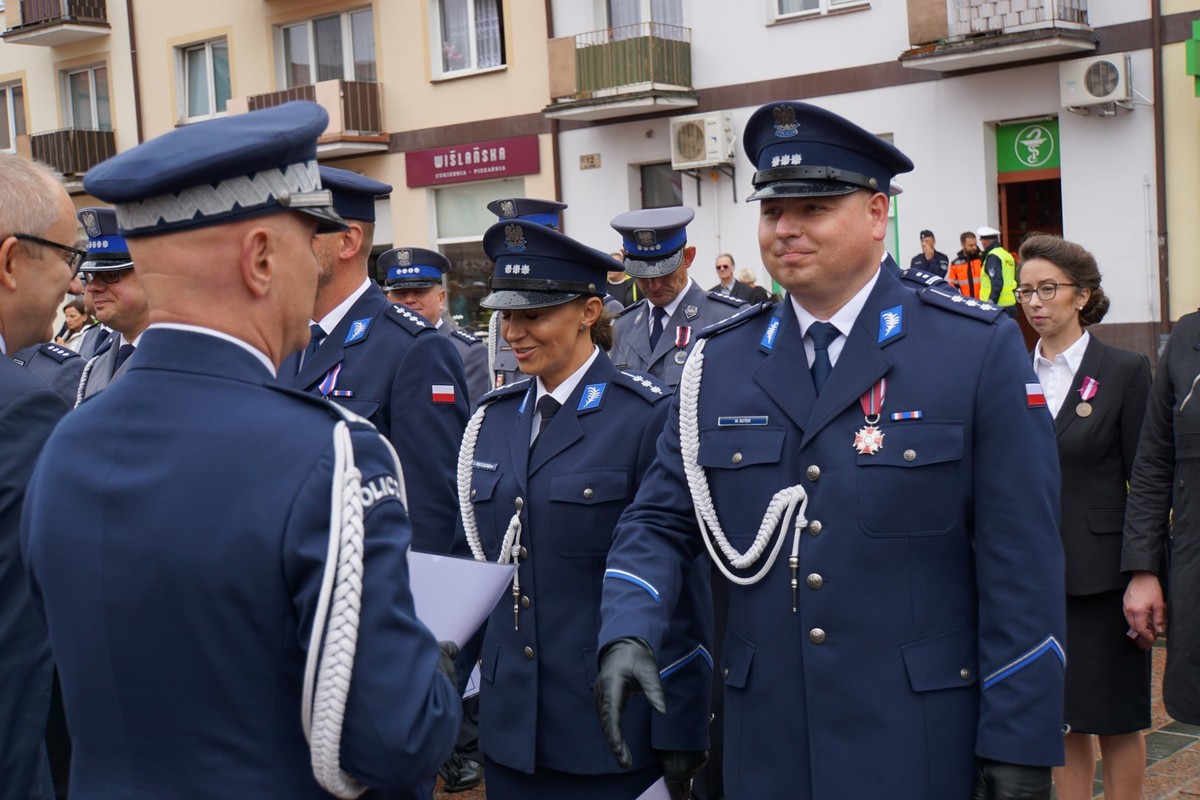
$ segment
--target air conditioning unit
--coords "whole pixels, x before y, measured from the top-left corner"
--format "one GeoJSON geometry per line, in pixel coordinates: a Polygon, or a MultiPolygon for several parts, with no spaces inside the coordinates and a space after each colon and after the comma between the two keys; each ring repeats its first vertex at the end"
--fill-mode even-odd
{"type": "Polygon", "coordinates": [[[688,170],[732,163],[734,140],[730,113],[716,113],[675,118],[670,121],[671,151],[671,162],[673,170],[688,170]]]}
{"type": "Polygon", "coordinates": [[[1130,56],[1121,53],[1059,63],[1061,104],[1065,108],[1077,108],[1132,100],[1132,91],[1130,73],[1130,56]]]}

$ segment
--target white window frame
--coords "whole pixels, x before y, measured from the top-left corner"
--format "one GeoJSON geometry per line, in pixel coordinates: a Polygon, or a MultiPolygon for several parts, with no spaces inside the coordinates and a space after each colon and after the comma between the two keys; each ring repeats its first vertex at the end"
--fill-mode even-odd
{"type": "Polygon", "coordinates": [[[870,0],[817,0],[818,8],[814,9],[795,12],[786,12],[781,10],[782,0],[769,0],[769,7],[772,18],[777,21],[784,21],[824,16],[846,10],[868,8],[870,7],[870,0]]]}
{"type": "Polygon", "coordinates": [[[504,27],[503,0],[494,0],[499,18],[499,42],[501,53],[501,64],[479,67],[479,42],[474,33],[476,26],[474,0],[467,0],[468,17],[466,29],[472,33],[468,38],[468,66],[458,69],[447,69],[443,62],[443,48],[445,37],[442,27],[442,5],[445,0],[429,0],[430,37],[431,64],[435,78],[451,78],[503,70],[507,68],[507,52],[504,27]]]}
{"type": "Polygon", "coordinates": [[[373,57],[375,66],[375,80],[378,81],[378,53],[374,46],[375,24],[372,8],[368,6],[330,14],[325,14],[294,22],[277,25],[274,30],[278,84],[282,88],[295,88],[302,85],[314,85],[318,82],[317,46],[313,22],[335,18],[340,19],[342,38],[342,80],[349,81],[360,80],[356,77],[352,20],[356,14],[370,14],[373,57]],[[286,49],[287,31],[299,27],[305,27],[307,31],[307,43],[310,56],[309,71],[309,81],[305,84],[289,84],[291,78],[286,49]]]}
{"type": "Polygon", "coordinates": [[[9,148],[0,148],[0,152],[16,152],[16,139],[18,135],[23,135],[26,129],[25,122],[25,96],[23,82],[19,80],[0,84],[0,92],[3,92],[3,97],[0,101],[5,104],[8,118],[8,126],[9,148]],[[15,108],[13,100],[13,89],[21,89],[22,100],[20,109],[15,108]]]}
{"type": "MultiPolygon", "coordinates": [[[[216,111],[216,76],[213,55],[213,46],[217,44],[225,44],[227,64],[229,60],[229,52],[228,37],[221,36],[205,41],[192,43],[176,47],[176,79],[178,102],[178,120],[185,123],[226,116],[226,110],[216,111]],[[209,110],[208,114],[190,115],[189,73],[190,65],[188,54],[199,49],[204,49],[208,87],[207,106],[209,110]]],[[[232,74],[229,74],[230,95],[232,98],[232,74]]]]}
{"type": "Polygon", "coordinates": [[[67,128],[103,131],[112,130],[111,89],[108,80],[110,71],[107,63],[100,63],[87,66],[62,70],[60,74],[63,91],[64,118],[67,128]],[[71,76],[86,73],[88,77],[88,95],[92,124],[91,128],[84,128],[75,119],[74,105],[71,90],[71,76]],[[100,123],[96,89],[97,85],[96,76],[96,70],[104,69],[106,74],[105,79],[106,89],[109,99],[109,118],[107,128],[100,123]]]}

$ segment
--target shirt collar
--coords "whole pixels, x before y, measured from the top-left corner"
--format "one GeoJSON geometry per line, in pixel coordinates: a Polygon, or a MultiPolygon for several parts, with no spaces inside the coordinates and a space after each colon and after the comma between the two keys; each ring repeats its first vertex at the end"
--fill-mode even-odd
{"type": "MultiPolygon", "coordinates": [[[[847,336],[852,329],[879,277],[878,269],[868,282],[840,309],[826,321],[832,323],[842,336],[847,336]]],[[[800,305],[796,298],[789,295],[794,310],[801,327],[801,334],[804,335],[812,323],[820,320],[800,305]]]]}
{"type": "MultiPolygon", "coordinates": [[[[548,393],[563,406],[598,356],[599,348],[594,345],[592,354],[587,361],[566,379],[553,391],[548,393]]],[[[537,392],[536,399],[539,399],[547,393],[541,377],[537,375],[537,392]]]]}
{"type": "MultiPolygon", "coordinates": [[[[1059,357],[1063,358],[1073,375],[1078,372],[1091,335],[1085,330],[1078,340],[1061,353],[1059,357]]],[[[1035,363],[1040,362],[1051,366],[1054,362],[1045,358],[1042,351],[1042,341],[1039,339],[1035,347],[1035,363]]]]}
{"type": "Polygon", "coordinates": [[[364,278],[363,283],[350,295],[318,322],[327,337],[331,334],[357,300],[364,295],[370,287],[371,282],[369,278],[364,278]]]}

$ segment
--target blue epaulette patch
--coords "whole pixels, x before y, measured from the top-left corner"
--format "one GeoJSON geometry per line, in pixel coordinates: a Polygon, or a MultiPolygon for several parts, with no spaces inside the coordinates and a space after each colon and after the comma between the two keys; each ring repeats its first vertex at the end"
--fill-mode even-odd
{"type": "Polygon", "coordinates": [[[481,340],[468,332],[458,328],[454,328],[451,335],[469,344],[482,344],[482,340],[481,340]]]}
{"type": "Polygon", "coordinates": [[[914,283],[925,286],[948,285],[947,281],[939,275],[918,269],[912,268],[899,271],[901,280],[914,283]]]}
{"type": "Polygon", "coordinates": [[[528,387],[532,378],[525,378],[492,390],[479,398],[478,404],[482,405],[507,396],[524,393],[528,387]]]}
{"type": "Polygon", "coordinates": [[[434,330],[428,321],[412,312],[407,307],[393,304],[384,311],[386,317],[414,335],[418,334],[425,330],[434,330]]]}
{"type": "Polygon", "coordinates": [[[626,307],[615,315],[616,319],[622,317],[636,309],[638,309],[650,302],[644,298],[626,307]]]}
{"type": "Polygon", "coordinates": [[[952,289],[939,286],[932,286],[919,291],[918,296],[927,304],[955,312],[981,321],[993,323],[1007,316],[1002,309],[993,304],[967,297],[952,289]]]}
{"type": "Polygon", "coordinates": [[[662,383],[652,376],[641,372],[618,370],[618,377],[613,383],[631,390],[637,395],[652,404],[673,393],[673,389],[667,385],[662,383]]]}
{"type": "Polygon", "coordinates": [[[60,364],[74,357],[79,357],[79,353],[63,346],[53,343],[42,344],[40,348],[42,353],[52,358],[60,364]]]}
{"type": "Polygon", "coordinates": [[[717,300],[731,306],[738,307],[746,305],[747,301],[716,291],[711,291],[706,294],[711,299],[717,300]]]}
{"type": "Polygon", "coordinates": [[[706,338],[738,326],[776,307],[778,303],[767,301],[762,303],[744,305],[740,311],[725,319],[717,322],[705,328],[699,335],[706,338]]]}

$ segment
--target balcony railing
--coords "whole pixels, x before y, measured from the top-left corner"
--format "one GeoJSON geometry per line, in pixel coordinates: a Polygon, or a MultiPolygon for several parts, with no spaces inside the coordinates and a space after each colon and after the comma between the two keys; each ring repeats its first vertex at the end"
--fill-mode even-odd
{"type": "Polygon", "coordinates": [[[30,137],[31,156],[46,163],[65,176],[83,175],[92,167],[116,154],[115,135],[113,131],[70,129],[62,129],[35,134],[30,137]]]}
{"type": "Polygon", "coordinates": [[[46,46],[58,46],[97,36],[106,35],[109,31],[107,16],[106,0],[20,0],[18,7],[19,21],[11,11],[8,21],[15,24],[3,33],[3,39],[8,42],[46,46]]]}
{"type": "Polygon", "coordinates": [[[21,0],[21,25],[31,25],[54,21],[107,22],[106,0],[21,0]]]}
{"type": "Polygon", "coordinates": [[[273,107],[295,100],[307,100],[323,105],[331,119],[318,144],[318,157],[329,157],[387,151],[389,139],[382,117],[381,85],[375,82],[330,80],[313,84],[230,100],[227,109],[229,114],[233,114],[273,107]]]}

